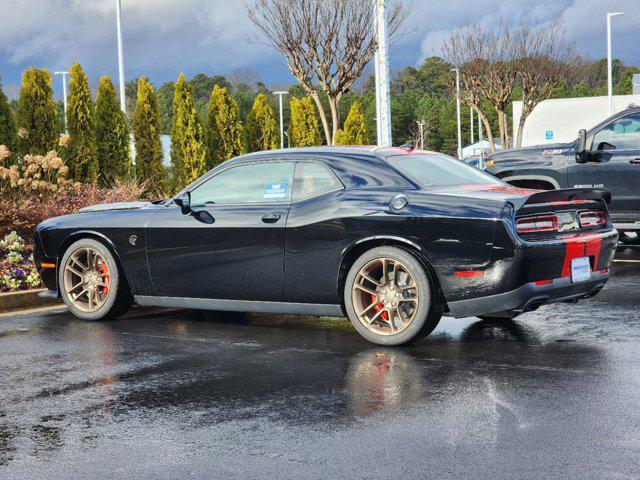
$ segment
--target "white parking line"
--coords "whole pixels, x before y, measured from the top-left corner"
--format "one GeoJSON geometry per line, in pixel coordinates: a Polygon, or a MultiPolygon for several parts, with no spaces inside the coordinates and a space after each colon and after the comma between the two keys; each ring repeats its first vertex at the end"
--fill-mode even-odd
{"type": "Polygon", "coordinates": [[[617,259],[612,260],[615,262],[622,263],[640,263],[640,260],[629,260],[617,259]]]}

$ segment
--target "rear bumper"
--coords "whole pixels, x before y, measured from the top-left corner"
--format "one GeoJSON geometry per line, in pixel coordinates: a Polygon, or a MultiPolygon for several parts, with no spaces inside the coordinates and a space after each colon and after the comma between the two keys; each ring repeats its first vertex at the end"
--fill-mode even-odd
{"type": "Polygon", "coordinates": [[[550,284],[539,285],[534,282],[528,283],[518,288],[508,292],[465,300],[450,302],[448,304],[451,315],[457,318],[472,316],[495,314],[506,312],[522,312],[535,309],[542,304],[575,300],[592,297],[602,289],[609,277],[609,273],[602,273],[598,271],[591,273],[591,278],[587,281],[572,284],[570,277],[557,278],[550,284]]]}

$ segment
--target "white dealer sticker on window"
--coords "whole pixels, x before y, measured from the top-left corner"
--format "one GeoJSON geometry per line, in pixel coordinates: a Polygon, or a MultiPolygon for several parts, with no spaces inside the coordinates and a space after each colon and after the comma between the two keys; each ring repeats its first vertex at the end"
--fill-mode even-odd
{"type": "Polygon", "coordinates": [[[286,193],[288,185],[287,183],[280,183],[278,184],[267,184],[265,187],[265,192],[262,198],[269,199],[283,199],[286,197],[286,193]]]}

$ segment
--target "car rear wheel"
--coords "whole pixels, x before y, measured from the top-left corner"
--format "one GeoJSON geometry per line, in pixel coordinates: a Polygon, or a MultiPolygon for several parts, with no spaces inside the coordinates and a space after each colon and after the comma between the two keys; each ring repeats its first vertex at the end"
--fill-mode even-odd
{"type": "Polygon", "coordinates": [[[432,332],[439,322],[443,312],[442,306],[436,299],[434,284],[427,270],[416,257],[404,249],[393,247],[377,247],[366,252],[354,262],[347,276],[344,292],[345,305],[349,319],[358,332],[371,342],[381,345],[399,345],[418,340],[432,332]]]}
{"type": "Polygon", "coordinates": [[[86,238],[77,241],[69,246],[62,258],[59,270],[59,286],[63,300],[71,312],[76,316],[85,320],[101,320],[114,318],[126,312],[133,303],[133,299],[122,273],[112,254],[105,245],[93,239],[86,238]]]}

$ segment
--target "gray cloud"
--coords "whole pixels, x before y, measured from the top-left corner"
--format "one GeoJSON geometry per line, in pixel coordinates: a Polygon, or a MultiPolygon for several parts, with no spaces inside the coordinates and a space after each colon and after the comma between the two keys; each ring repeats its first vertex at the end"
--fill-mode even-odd
{"type": "MultiPolygon", "coordinates": [[[[228,73],[239,67],[252,67],[260,77],[270,82],[294,82],[287,72],[281,57],[266,46],[246,42],[255,33],[246,15],[242,0],[123,0],[127,78],[147,73],[156,83],[176,77],[182,70],[189,75],[201,71],[209,73],[228,73]]],[[[604,29],[606,11],[623,10],[627,15],[615,19],[614,42],[615,55],[630,63],[640,64],[637,34],[640,29],[640,9],[636,0],[464,0],[412,0],[411,33],[392,49],[391,65],[419,64],[425,55],[439,54],[443,40],[456,28],[474,20],[490,28],[501,18],[512,24],[523,18],[532,23],[545,23],[563,14],[570,38],[576,41],[581,52],[587,57],[598,58],[606,55],[604,29]]],[[[19,82],[19,73],[25,66],[36,65],[53,69],[65,68],[73,61],[81,62],[94,83],[100,74],[116,75],[115,18],[114,0],[0,0],[2,23],[0,30],[0,72],[6,85],[19,82]]]]}

